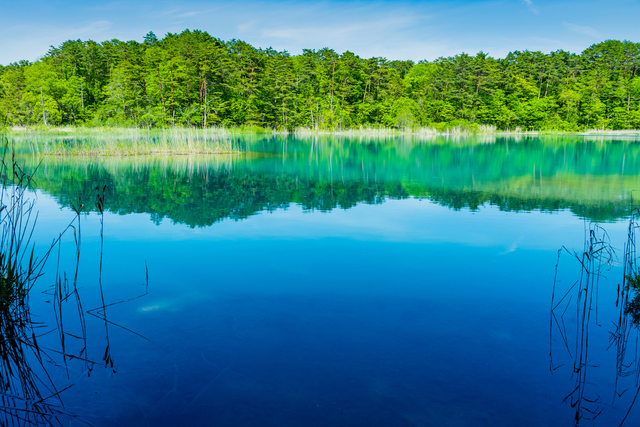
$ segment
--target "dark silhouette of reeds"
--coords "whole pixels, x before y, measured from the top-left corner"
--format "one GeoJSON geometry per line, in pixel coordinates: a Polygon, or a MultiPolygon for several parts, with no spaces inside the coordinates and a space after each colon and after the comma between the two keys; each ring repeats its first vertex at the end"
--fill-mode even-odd
{"type": "MultiPolygon", "coordinates": [[[[85,372],[90,373],[97,363],[87,353],[87,327],[78,286],[81,246],[81,215],[85,209],[85,204],[81,199],[74,205],[75,217],[40,257],[36,256],[32,239],[37,218],[34,199],[27,196],[33,178],[22,170],[5,142],[3,155],[0,159],[0,172],[2,179],[0,190],[0,426],[48,425],[62,425],[62,419],[79,418],[65,410],[61,395],[69,387],[58,389],[49,372],[52,367],[63,366],[68,371],[68,363],[73,360],[85,363],[85,372]],[[56,325],[48,325],[34,320],[30,309],[29,298],[35,284],[41,277],[48,259],[56,251],[58,259],[54,284],[44,293],[50,295],[55,315],[56,325]],[[59,271],[62,236],[72,231],[75,242],[75,269],[71,278],[59,271]],[[57,331],[60,344],[60,349],[40,346],[39,340],[42,336],[57,331]]],[[[144,294],[111,304],[106,303],[102,284],[103,214],[105,187],[97,194],[96,203],[101,216],[101,236],[99,282],[102,305],[86,312],[101,319],[105,324],[106,346],[103,361],[104,366],[115,370],[110,346],[108,325],[118,325],[108,320],[106,313],[107,307],[144,296],[148,290],[148,272],[144,294]]]]}
{"type": "Polygon", "coordinates": [[[640,393],[640,363],[638,351],[638,326],[640,326],[640,276],[637,263],[636,242],[636,231],[640,226],[638,222],[640,213],[637,209],[632,212],[628,227],[627,240],[624,245],[622,282],[617,287],[616,307],[619,309],[617,318],[611,321],[613,328],[609,333],[609,349],[616,348],[616,366],[613,398],[610,404],[604,401],[596,386],[588,381],[588,374],[590,370],[599,366],[589,355],[590,329],[600,325],[598,318],[598,297],[600,280],[616,259],[616,255],[606,231],[597,224],[591,224],[585,228],[585,244],[582,254],[563,247],[559,250],[551,301],[550,330],[550,368],[552,372],[561,367],[554,365],[553,340],[558,334],[573,363],[572,377],[574,381],[574,388],[563,400],[575,409],[574,425],[581,425],[585,421],[594,421],[608,405],[614,406],[617,400],[632,388],[635,395],[619,425],[624,425],[640,393]],[[580,276],[564,293],[559,294],[558,268],[562,253],[567,253],[577,260],[580,266],[580,276]],[[575,311],[575,338],[569,335],[565,321],[565,316],[573,304],[575,311]],[[629,385],[628,381],[621,380],[633,377],[633,386],[629,385]]]}
{"type": "Polygon", "coordinates": [[[611,345],[616,347],[616,381],[614,399],[621,396],[629,390],[620,386],[620,379],[633,376],[635,392],[634,397],[620,425],[626,421],[640,393],[640,364],[637,344],[638,340],[638,328],[640,324],[640,273],[637,263],[636,240],[636,231],[640,226],[638,222],[640,211],[636,209],[632,213],[628,228],[627,239],[624,249],[624,257],[623,264],[624,268],[622,285],[618,287],[616,305],[619,309],[619,315],[615,330],[611,332],[611,345]],[[628,346],[633,330],[636,334],[636,345],[632,345],[632,351],[628,352],[628,346]]]}
{"type": "Polygon", "coordinates": [[[107,304],[105,303],[104,292],[102,281],[103,253],[104,241],[104,203],[106,191],[106,185],[101,188],[96,188],[97,193],[96,200],[96,207],[100,216],[100,239],[99,284],[102,306],[87,311],[88,314],[103,320],[105,329],[105,334],[107,341],[104,357],[105,366],[110,366],[113,370],[113,360],[111,356],[109,344],[109,325],[115,326],[130,332],[146,340],[147,338],[132,330],[123,326],[108,320],[106,312],[109,307],[140,298],[148,294],[148,287],[149,279],[147,267],[145,263],[145,275],[146,279],[145,288],[145,292],[140,295],[130,298],[107,304]]]}
{"type": "MultiPolygon", "coordinates": [[[[10,162],[5,162],[9,155],[6,143],[4,153],[0,162],[2,181],[0,192],[0,419],[1,425],[49,425],[61,415],[69,415],[64,410],[60,396],[61,390],[57,390],[47,371],[47,365],[52,359],[47,352],[38,345],[38,337],[48,332],[46,325],[33,321],[29,304],[29,296],[44,267],[53,247],[59,243],[60,236],[42,257],[36,257],[32,240],[37,214],[34,209],[35,201],[25,196],[32,178],[20,168],[12,154],[10,162]]],[[[62,293],[62,281],[58,284],[58,294],[62,293]]],[[[60,339],[64,343],[64,332],[60,339]]]]}

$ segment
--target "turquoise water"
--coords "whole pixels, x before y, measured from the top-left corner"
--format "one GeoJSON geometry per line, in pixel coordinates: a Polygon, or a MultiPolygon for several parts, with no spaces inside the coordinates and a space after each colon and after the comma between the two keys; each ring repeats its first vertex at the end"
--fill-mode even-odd
{"type": "MultiPolygon", "coordinates": [[[[90,213],[81,215],[82,243],[79,281],[84,310],[99,306],[100,217],[90,205],[94,187],[107,184],[104,220],[103,281],[107,303],[123,300],[145,293],[145,266],[149,272],[148,295],[109,307],[109,344],[116,372],[97,363],[88,377],[85,363],[70,360],[67,369],[51,366],[51,376],[60,387],[75,384],[61,394],[67,411],[100,426],[135,425],[319,425],[557,426],[573,424],[577,409],[562,400],[574,390],[576,376],[572,369],[577,322],[575,301],[571,301],[563,319],[569,341],[566,348],[549,314],[559,248],[582,250],[589,223],[599,220],[616,248],[622,249],[626,237],[632,192],[640,183],[640,143],[633,140],[558,138],[363,141],[333,138],[305,139],[266,137],[239,140],[253,155],[226,158],[46,159],[35,174],[39,215],[36,237],[40,251],[76,216],[70,208],[81,197],[90,213]]],[[[619,390],[629,390],[615,401],[616,351],[607,347],[619,310],[614,303],[622,276],[621,253],[599,284],[598,316],[589,332],[590,365],[585,399],[601,399],[583,407],[603,413],[594,421],[582,420],[582,424],[619,425],[631,404],[637,388],[634,374],[619,380],[619,390]]],[[[100,362],[106,345],[103,322],[87,316],[88,358],[100,362]]],[[[560,259],[558,292],[565,291],[580,277],[580,265],[567,254],[560,259]]],[[[73,272],[73,234],[68,234],[62,243],[60,271],[73,272]]],[[[37,294],[31,308],[47,324],[54,319],[47,295],[37,294]]],[[[51,261],[41,286],[50,286],[57,265],[51,261]]],[[[640,410],[634,406],[625,425],[634,425],[640,410]]],[[[41,339],[47,346],[57,346],[55,333],[41,339]]],[[[82,345],[69,337],[73,349],[82,345]]]]}

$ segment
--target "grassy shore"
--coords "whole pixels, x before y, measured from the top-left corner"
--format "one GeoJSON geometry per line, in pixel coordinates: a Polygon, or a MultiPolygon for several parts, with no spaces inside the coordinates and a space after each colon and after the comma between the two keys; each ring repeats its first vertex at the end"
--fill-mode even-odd
{"type": "Polygon", "coordinates": [[[126,156],[149,155],[207,155],[236,154],[241,151],[233,144],[233,133],[221,128],[204,129],[186,128],[143,129],[137,128],[46,128],[39,127],[35,128],[14,128],[7,133],[16,140],[28,142],[32,146],[32,150],[48,155],[61,156],[126,156]]]}
{"type": "Polygon", "coordinates": [[[441,125],[433,127],[424,127],[409,129],[403,129],[376,127],[362,127],[354,129],[349,129],[332,131],[324,130],[315,130],[308,128],[297,128],[294,133],[297,135],[309,135],[326,134],[352,136],[382,136],[386,137],[411,135],[419,137],[456,136],[466,136],[477,135],[484,136],[519,135],[601,135],[640,136],[640,130],[618,130],[596,129],[587,129],[580,131],[525,130],[519,127],[513,129],[501,130],[491,125],[475,125],[470,127],[463,125],[456,125],[448,126],[441,125]]]}
{"type": "Polygon", "coordinates": [[[523,137],[541,135],[614,136],[640,137],[640,130],[614,130],[592,129],[581,132],[537,131],[528,131],[518,128],[511,130],[498,130],[495,126],[474,125],[470,127],[465,124],[447,127],[442,124],[437,127],[426,127],[402,130],[393,128],[375,127],[364,127],[339,131],[316,130],[307,128],[298,128],[293,132],[280,131],[254,126],[228,128],[222,127],[202,128],[184,128],[176,127],[151,129],[107,127],[36,127],[7,129],[3,132],[17,142],[23,142],[29,146],[27,150],[55,156],[109,156],[116,157],[146,155],[221,155],[238,154],[243,151],[237,141],[239,136],[264,134],[279,135],[294,135],[302,138],[320,135],[331,135],[341,137],[368,139],[390,139],[406,137],[419,140],[454,139],[472,136],[485,139],[488,144],[497,136],[523,137]]]}
{"type": "Polygon", "coordinates": [[[543,134],[562,135],[621,135],[640,136],[640,129],[621,130],[599,129],[586,129],[578,131],[538,130],[528,130],[518,127],[511,129],[502,130],[492,125],[484,125],[464,123],[438,123],[431,126],[400,129],[378,126],[363,126],[356,128],[334,129],[314,129],[306,127],[299,127],[293,130],[287,130],[264,127],[254,125],[230,127],[217,126],[204,129],[200,128],[177,127],[157,128],[105,127],[41,126],[0,128],[0,133],[16,136],[47,135],[64,136],[89,136],[98,137],[102,136],[132,138],[153,135],[162,135],[168,139],[185,138],[193,140],[210,140],[216,138],[226,138],[236,135],[256,134],[335,135],[357,135],[384,136],[405,135],[426,136],[467,135],[539,135],[543,134]]]}

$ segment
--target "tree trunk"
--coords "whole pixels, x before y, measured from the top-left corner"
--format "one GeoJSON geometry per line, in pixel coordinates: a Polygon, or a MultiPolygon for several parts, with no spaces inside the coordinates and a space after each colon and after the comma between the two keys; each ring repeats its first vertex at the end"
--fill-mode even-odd
{"type": "Polygon", "coordinates": [[[204,84],[204,113],[203,128],[205,128],[206,130],[207,122],[207,84],[206,79],[205,77],[204,84]]]}
{"type": "Polygon", "coordinates": [[[47,125],[46,118],[46,114],[43,100],[43,96],[42,87],[40,87],[41,97],[41,101],[43,113],[43,119],[45,127],[47,125]]]}
{"type": "Polygon", "coordinates": [[[334,85],[335,67],[335,61],[333,62],[332,79],[331,87],[330,102],[330,110],[333,115],[333,97],[334,85]]]}

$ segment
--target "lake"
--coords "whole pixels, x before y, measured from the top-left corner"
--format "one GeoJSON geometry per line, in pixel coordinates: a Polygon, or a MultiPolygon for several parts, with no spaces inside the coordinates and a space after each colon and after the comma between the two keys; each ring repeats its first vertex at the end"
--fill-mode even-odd
{"type": "MultiPolygon", "coordinates": [[[[76,281],[85,319],[86,349],[74,301],[65,301],[66,351],[87,360],[63,358],[54,351],[45,366],[54,385],[64,403],[63,424],[107,426],[131,425],[310,426],[342,425],[399,426],[511,426],[620,425],[637,425],[640,407],[632,405],[638,389],[637,327],[621,321],[619,294],[629,221],[640,187],[640,140],[626,137],[557,136],[397,138],[265,135],[233,137],[246,154],[216,157],[59,158],[21,153],[18,158],[33,175],[38,216],[34,240],[41,254],[70,222],[82,240],[76,281]],[[581,257],[590,229],[605,229],[617,256],[604,267],[598,281],[574,284],[586,276],[572,251],[581,257]],[[94,199],[104,192],[104,216],[99,215],[94,199]],[[100,317],[102,282],[108,325],[100,317]],[[102,361],[107,344],[113,368],[102,361]]],[[[57,314],[49,290],[58,276],[72,283],[76,266],[73,228],[55,248],[31,298],[31,311],[53,332],[57,314]]],[[[60,333],[50,333],[38,339],[42,348],[60,349],[60,333]]]]}

